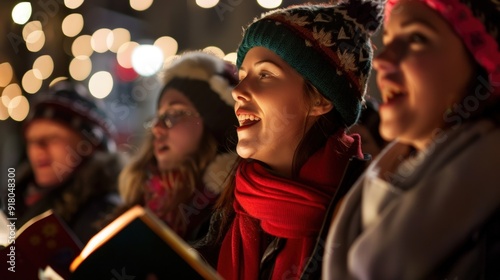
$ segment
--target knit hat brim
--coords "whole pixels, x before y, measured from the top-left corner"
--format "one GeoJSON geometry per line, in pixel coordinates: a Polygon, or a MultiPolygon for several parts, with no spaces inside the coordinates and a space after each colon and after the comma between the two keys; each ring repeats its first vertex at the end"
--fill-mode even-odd
{"type": "Polygon", "coordinates": [[[340,115],[346,126],[351,126],[358,120],[366,90],[366,85],[371,69],[372,50],[370,37],[380,26],[381,17],[380,4],[375,1],[352,0],[349,2],[336,5],[300,5],[274,11],[264,14],[247,27],[237,53],[237,67],[240,67],[247,53],[251,48],[259,46],[264,47],[274,52],[279,56],[315,87],[322,95],[333,103],[334,108],[340,115]]]}
{"type": "Polygon", "coordinates": [[[261,46],[270,49],[282,58],[295,57],[300,57],[300,59],[290,60],[286,60],[287,63],[316,87],[321,94],[333,102],[335,109],[340,113],[346,124],[350,125],[356,122],[359,116],[358,112],[361,110],[361,104],[354,98],[344,98],[358,96],[359,100],[361,96],[358,89],[348,82],[344,76],[332,75],[338,71],[333,63],[325,63],[326,58],[316,51],[310,51],[311,46],[307,45],[306,41],[282,24],[273,20],[261,20],[253,24],[247,29],[246,34],[238,50],[237,57],[237,66],[240,67],[243,59],[251,48],[261,46]],[[335,92],[331,91],[331,84],[335,84],[335,92]],[[324,67],[312,67],[309,65],[324,65],[324,67]],[[294,48],[286,47],[293,44],[294,48]]]}

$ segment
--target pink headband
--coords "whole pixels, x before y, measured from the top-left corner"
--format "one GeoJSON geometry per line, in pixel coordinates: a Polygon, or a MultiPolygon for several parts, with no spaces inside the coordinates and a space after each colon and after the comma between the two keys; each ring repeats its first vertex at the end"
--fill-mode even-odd
{"type": "MultiPolygon", "coordinates": [[[[500,93],[500,54],[497,42],[494,37],[489,34],[481,21],[474,16],[469,8],[458,0],[416,0],[422,2],[432,9],[436,11],[447,21],[448,21],[462,40],[477,62],[487,71],[490,84],[494,87],[496,93],[500,93]]],[[[385,21],[387,22],[392,10],[399,0],[388,0],[385,7],[385,21]]]]}

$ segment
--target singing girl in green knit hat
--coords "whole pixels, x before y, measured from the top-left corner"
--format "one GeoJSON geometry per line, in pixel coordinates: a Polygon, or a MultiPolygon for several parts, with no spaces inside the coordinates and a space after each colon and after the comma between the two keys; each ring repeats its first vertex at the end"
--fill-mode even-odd
{"type": "Polygon", "coordinates": [[[346,135],[346,129],[355,123],[359,116],[371,67],[372,51],[370,37],[380,24],[381,13],[377,2],[365,1],[352,1],[337,5],[305,5],[276,10],[263,15],[248,26],[238,49],[239,84],[234,88],[232,94],[235,101],[235,113],[239,121],[237,151],[241,159],[219,203],[218,219],[213,220],[211,235],[218,255],[209,259],[224,279],[296,279],[302,274],[319,277],[321,254],[315,258],[318,237],[330,203],[334,198],[338,200],[343,191],[339,187],[350,159],[363,160],[359,135],[346,135]]]}

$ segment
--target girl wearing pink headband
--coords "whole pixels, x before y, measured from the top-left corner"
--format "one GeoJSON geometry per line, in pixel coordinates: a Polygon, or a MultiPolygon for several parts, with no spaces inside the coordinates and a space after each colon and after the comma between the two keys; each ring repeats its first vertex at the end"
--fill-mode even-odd
{"type": "Polygon", "coordinates": [[[323,264],[323,274],[328,279],[500,279],[500,186],[500,148],[500,53],[499,48],[500,2],[493,0],[387,0],[383,38],[385,47],[374,60],[374,67],[377,71],[377,81],[382,97],[379,113],[381,118],[380,131],[384,139],[392,141],[371,164],[347,195],[329,230],[323,264]]]}

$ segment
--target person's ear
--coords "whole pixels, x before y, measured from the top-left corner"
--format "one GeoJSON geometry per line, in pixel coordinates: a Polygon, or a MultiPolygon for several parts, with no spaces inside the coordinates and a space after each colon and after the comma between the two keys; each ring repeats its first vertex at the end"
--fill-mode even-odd
{"type": "Polygon", "coordinates": [[[309,116],[319,116],[325,114],[329,112],[333,109],[333,103],[325,98],[324,97],[320,97],[314,101],[310,110],[309,111],[309,116]]]}

